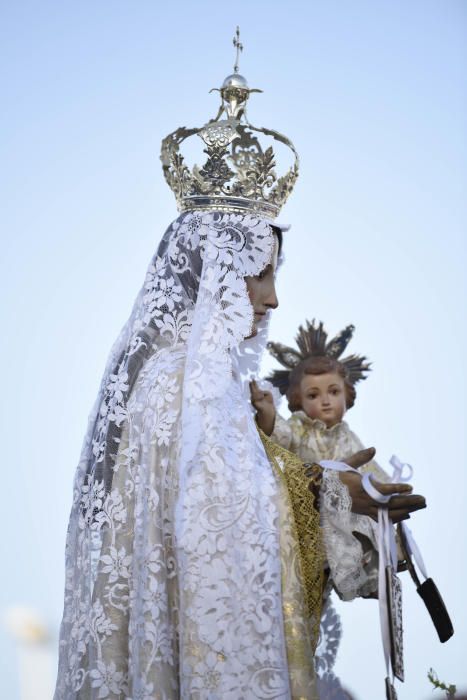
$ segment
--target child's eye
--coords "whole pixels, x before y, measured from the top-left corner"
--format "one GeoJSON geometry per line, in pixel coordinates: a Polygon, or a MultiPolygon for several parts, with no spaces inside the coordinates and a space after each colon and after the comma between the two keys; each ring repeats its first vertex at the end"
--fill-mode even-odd
{"type": "Polygon", "coordinates": [[[261,280],[265,278],[267,274],[268,270],[268,268],[266,268],[262,271],[261,271],[257,277],[257,278],[261,280]]]}

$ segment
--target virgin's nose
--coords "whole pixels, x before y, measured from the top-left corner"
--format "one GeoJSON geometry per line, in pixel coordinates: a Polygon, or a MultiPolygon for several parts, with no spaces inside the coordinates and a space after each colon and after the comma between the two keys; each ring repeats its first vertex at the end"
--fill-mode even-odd
{"type": "Polygon", "coordinates": [[[275,285],[273,285],[268,296],[266,300],[266,304],[268,308],[272,309],[276,309],[278,307],[279,303],[276,292],[275,287],[275,285]]]}

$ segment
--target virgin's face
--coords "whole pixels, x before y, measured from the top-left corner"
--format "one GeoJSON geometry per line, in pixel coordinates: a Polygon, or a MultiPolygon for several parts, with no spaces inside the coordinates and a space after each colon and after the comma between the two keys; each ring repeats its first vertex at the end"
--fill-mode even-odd
{"type": "Polygon", "coordinates": [[[278,252],[278,240],[275,235],[274,240],[275,240],[273,254],[271,261],[258,276],[250,277],[245,278],[250,301],[253,307],[254,313],[254,319],[251,337],[257,335],[257,324],[266,314],[269,310],[277,308],[278,304],[275,287],[275,273],[277,268],[278,252]]]}
{"type": "Polygon", "coordinates": [[[330,372],[325,374],[315,375],[308,374],[303,377],[300,384],[301,403],[302,409],[308,417],[315,419],[319,419],[325,423],[326,427],[331,427],[341,421],[346,409],[346,405],[345,386],[343,378],[336,372],[330,372]]]}

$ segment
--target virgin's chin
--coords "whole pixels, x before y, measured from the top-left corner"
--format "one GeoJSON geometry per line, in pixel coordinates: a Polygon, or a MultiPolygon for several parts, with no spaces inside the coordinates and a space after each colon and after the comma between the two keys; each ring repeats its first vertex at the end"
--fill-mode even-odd
{"type": "Polygon", "coordinates": [[[250,339],[256,336],[258,332],[258,330],[256,324],[253,324],[252,330],[250,334],[251,335],[246,336],[245,340],[250,339]]]}

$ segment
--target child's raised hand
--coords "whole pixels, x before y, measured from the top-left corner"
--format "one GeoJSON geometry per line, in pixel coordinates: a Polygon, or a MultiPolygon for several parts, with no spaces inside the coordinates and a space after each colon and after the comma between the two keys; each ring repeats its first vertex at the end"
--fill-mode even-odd
{"type": "Polygon", "coordinates": [[[257,412],[256,420],[258,425],[265,434],[270,435],[272,434],[274,427],[276,411],[275,408],[272,393],[268,391],[264,391],[259,388],[256,381],[252,380],[250,383],[250,392],[252,405],[253,405],[257,412]]]}
{"type": "Polygon", "coordinates": [[[251,400],[253,405],[257,411],[264,411],[269,412],[272,407],[272,411],[275,415],[275,409],[273,400],[272,393],[268,391],[264,391],[258,387],[256,380],[252,380],[250,383],[250,390],[251,400]]]}

